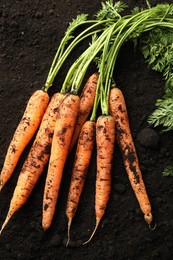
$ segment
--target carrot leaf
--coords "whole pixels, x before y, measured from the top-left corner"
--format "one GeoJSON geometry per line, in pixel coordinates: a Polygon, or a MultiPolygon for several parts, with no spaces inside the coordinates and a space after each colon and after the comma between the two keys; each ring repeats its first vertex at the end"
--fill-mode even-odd
{"type": "Polygon", "coordinates": [[[96,16],[98,20],[109,19],[114,19],[118,17],[119,18],[121,17],[120,14],[127,6],[126,4],[120,1],[113,3],[113,0],[109,0],[104,3],[102,1],[101,5],[102,3],[102,9],[98,12],[96,16]]]}
{"type": "Polygon", "coordinates": [[[173,97],[171,98],[165,98],[157,100],[156,104],[156,108],[154,112],[150,115],[148,119],[148,123],[151,125],[154,125],[154,127],[161,125],[165,128],[164,129],[163,131],[168,131],[173,130],[173,97]]]}
{"type": "Polygon", "coordinates": [[[173,177],[173,166],[169,166],[165,168],[162,174],[163,174],[164,177],[168,177],[169,176],[173,177]]]}
{"type": "MultiPolygon", "coordinates": [[[[172,67],[173,61],[173,51],[172,32],[172,28],[164,28],[156,28],[152,30],[148,33],[144,34],[141,40],[141,49],[143,54],[146,61],[152,69],[161,73],[162,73],[163,77],[165,81],[165,93],[162,99],[156,100],[156,110],[149,116],[148,120],[149,124],[154,125],[154,127],[161,125],[164,127],[164,131],[168,131],[173,130],[173,65],[172,67]]],[[[168,8],[166,15],[170,11],[168,8]]]]}
{"type": "Polygon", "coordinates": [[[166,88],[172,86],[173,86],[173,52],[172,29],[159,28],[155,28],[157,29],[152,30],[144,36],[141,42],[142,50],[142,52],[146,61],[151,67],[154,70],[162,73],[164,78],[166,82],[166,88]]]}

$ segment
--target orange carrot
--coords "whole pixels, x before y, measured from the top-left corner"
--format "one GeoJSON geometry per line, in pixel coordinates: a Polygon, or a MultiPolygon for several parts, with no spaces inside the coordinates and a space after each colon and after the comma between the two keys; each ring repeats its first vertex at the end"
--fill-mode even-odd
{"type": "Polygon", "coordinates": [[[124,163],[130,182],[140,206],[141,209],[144,214],[144,218],[146,222],[150,225],[153,219],[151,211],[151,206],[149,200],[143,180],[136,151],[133,140],[129,124],[127,110],[123,94],[120,89],[116,88],[112,88],[110,92],[110,97],[109,101],[110,105],[110,114],[114,117],[116,130],[116,139],[120,148],[122,155],[124,163]]]}
{"type": "Polygon", "coordinates": [[[78,112],[79,110],[79,104],[80,100],[79,96],[70,93],[66,95],[66,96],[62,103],[58,112],[53,138],[49,163],[47,176],[45,186],[43,200],[43,209],[42,226],[45,231],[50,227],[55,211],[57,201],[61,182],[64,166],[66,162],[66,158],[67,158],[72,137],[74,130],[78,112]]]}
{"type": "Polygon", "coordinates": [[[70,229],[72,220],[75,215],[79,202],[83,188],[88,170],[93,149],[95,142],[95,122],[93,121],[86,121],[83,125],[79,136],[75,158],[72,173],[70,187],[68,195],[68,197],[66,209],[66,215],[68,219],[68,239],[67,246],[70,240],[70,229]]]}
{"type": "Polygon", "coordinates": [[[29,100],[26,108],[22,118],[17,128],[9,145],[7,152],[2,170],[0,176],[0,190],[2,189],[11,176],[19,160],[22,153],[32,138],[39,126],[42,118],[47,107],[49,101],[49,97],[47,93],[45,91],[41,90],[36,90],[32,95],[29,100]]]}
{"type": "Polygon", "coordinates": [[[102,115],[97,119],[96,124],[96,135],[97,157],[97,168],[96,183],[95,206],[96,223],[95,228],[89,239],[84,244],[88,243],[91,240],[95,233],[101,220],[102,220],[104,214],[109,200],[111,189],[111,175],[113,155],[114,151],[115,135],[115,123],[113,117],[109,115],[102,115]]]}
{"type": "Polygon", "coordinates": [[[16,187],[12,198],[7,216],[3,224],[0,233],[2,231],[13,215],[20,208],[25,204],[33,189],[45,167],[48,161],[50,154],[50,149],[52,141],[57,112],[60,105],[65,96],[64,94],[58,93],[52,97],[50,102],[44,115],[35,139],[27,158],[25,162],[19,175],[16,187]]]}
{"type": "Polygon", "coordinates": [[[90,114],[93,107],[96,91],[97,83],[98,79],[98,75],[97,73],[93,73],[89,78],[84,87],[80,97],[80,106],[76,124],[75,129],[75,130],[71,143],[70,147],[70,151],[72,150],[74,146],[77,141],[81,128],[84,123],[87,119],[90,114]]]}

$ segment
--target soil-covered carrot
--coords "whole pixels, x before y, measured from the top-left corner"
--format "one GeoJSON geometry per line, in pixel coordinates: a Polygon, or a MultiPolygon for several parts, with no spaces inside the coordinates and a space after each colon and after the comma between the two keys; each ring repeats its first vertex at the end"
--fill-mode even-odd
{"type": "Polygon", "coordinates": [[[96,110],[98,106],[98,102],[100,102],[102,115],[99,116],[96,121],[96,137],[97,159],[96,163],[97,167],[96,179],[95,192],[95,214],[96,222],[95,227],[90,237],[87,241],[82,244],[86,245],[91,240],[95,233],[105,213],[106,208],[110,197],[111,187],[111,179],[112,163],[114,151],[115,135],[115,123],[113,117],[109,113],[109,107],[108,98],[110,90],[110,84],[108,84],[109,80],[106,79],[107,75],[107,70],[109,67],[109,63],[107,59],[107,54],[109,53],[109,49],[111,42],[111,38],[114,27],[113,26],[110,30],[108,35],[106,39],[101,58],[99,65],[99,77],[97,87],[96,98],[94,104],[93,112],[92,113],[91,118],[96,115],[96,110]]]}
{"type": "Polygon", "coordinates": [[[26,202],[39,178],[48,162],[50,154],[50,150],[53,136],[55,124],[59,106],[65,97],[65,95],[60,93],[55,93],[52,98],[50,102],[44,115],[39,129],[33,144],[28,155],[26,160],[19,175],[17,183],[11,200],[9,210],[7,216],[1,229],[1,232],[15,212],[19,210],[26,202]]]}
{"type": "Polygon", "coordinates": [[[109,116],[101,116],[97,119],[96,126],[96,134],[97,156],[97,165],[96,186],[96,200],[95,205],[96,217],[97,225],[103,216],[105,212],[106,206],[109,199],[111,188],[111,176],[112,164],[114,148],[115,136],[115,124],[114,120],[112,116],[108,115],[109,116]]]}
{"type": "Polygon", "coordinates": [[[140,168],[136,150],[134,144],[133,138],[131,133],[125,101],[123,94],[119,88],[112,88],[110,92],[110,100],[109,98],[110,106],[110,114],[114,117],[116,130],[116,139],[120,148],[124,163],[130,182],[139,203],[141,209],[144,214],[144,218],[146,222],[150,225],[153,219],[151,211],[151,205],[148,197],[140,168]]]}
{"type": "MultiPolygon", "coordinates": [[[[64,62],[68,56],[77,44],[95,33],[103,30],[103,28],[97,29],[98,26],[104,22],[97,20],[87,20],[87,14],[83,14],[76,16],[69,25],[66,31],[64,36],[61,41],[54,58],[49,71],[43,90],[37,90],[31,97],[28,103],[26,110],[9,146],[2,171],[0,177],[0,191],[11,176],[15,168],[20,157],[26,146],[29,142],[35,133],[38,128],[46,108],[48,104],[49,98],[47,93],[64,62]],[[73,34],[75,30],[79,27],[85,24],[90,24],[90,26],[86,28],[86,30],[82,31],[75,39],[73,34]],[[67,44],[72,37],[74,40],[67,46],[67,44]]],[[[67,87],[63,93],[68,93],[68,87],[67,87]]]]}
{"type": "MultiPolygon", "coordinates": [[[[89,30],[98,26],[98,21],[93,21],[87,22],[94,25],[88,28],[74,39],[65,51],[65,47],[69,39],[73,38],[73,31],[86,22],[87,15],[80,15],[70,23],[70,24],[59,46],[53,61],[44,86],[43,90],[39,90],[34,93],[30,99],[23,117],[11,143],[6,157],[5,164],[1,174],[0,185],[0,190],[10,177],[22,152],[33,136],[40,123],[49,101],[49,97],[47,93],[53,82],[60,68],[72,50],[78,43],[94,33],[89,30]]],[[[50,106],[46,113],[38,134],[19,176],[18,182],[12,199],[7,217],[2,227],[1,232],[13,214],[25,203],[40,175],[49,157],[49,151],[53,134],[56,115],[56,109],[54,104],[50,106]]],[[[68,86],[64,91],[62,87],[61,97],[68,92],[69,88],[68,86]]],[[[51,105],[57,98],[56,94],[52,99],[51,105]]]]}
{"type": "Polygon", "coordinates": [[[57,201],[61,182],[63,171],[69,151],[69,149],[76,122],[77,116],[78,115],[80,99],[79,96],[70,93],[67,94],[60,107],[58,111],[54,132],[52,143],[51,152],[49,163],[47,176],[45,185],[43,201],[43,207],[42,226],[44,230],[47,230],[50,226],[52,222],[55,211],[57,201]]]}
{"type": "Polygon", "coordinates": [[[0,178],[0,190],[1,190],[7,181],[8,181],[12,174],[19,160],[21,155],[28,144],[31,140],[39,126],[46,109],[49,101],[49,96],[45,91],[41,90],[38,90],[33,93],[28,102],[25,111],[21,120],[19,123],[11,141],[8,148],[3,167],[1,171],[0,178]]]}
{"type": "Polygon", "coordinates": [[[80,87],[82,83],[83,79],[88,68],[93,59],[101,48],[103,44],[106,37],[106,33],[103,33],[103,37],[99,41],[95,41],[93,47],[90,46],[73,64],[70,68],[67,74],[62,87],[61,93],[67,92],[67,88],[71,85],[71,94],[65,98],[60,110],[59,111],[52,144],[51,155],[49,164],[48,173],[45,186],[43,202],[43,214],[42,225],[44,230],[47,230],[50,226],[54,215],[59,192],[60,185],[62,177],[64,165],[65,165],[67,153],[71,152],[70,151],[70,147],[72,139],[74,132],[74,128],[76,124],[80,103],[80,99],[77,95],[80,87]],[[69,120],[69,126],[71,123],[71,127],[67,127],[69,120]],[[98,48],[95,47],[99,44],[98,48]],[[85,65],[83,68],[83,64],[85,65]]]}
{"type": "Polygon", "coordinates": [[[102,115],[97,119],[96,124],[96,135],[97,157],[97,165],[96,184],[95,203],[95,207],[96,223],[95,228],[88,241],[87,240],[84,244],[88,243],[91,240],[95,233],[101,220],[102,220],[104,214],[110,197],[111,187],[111,179],[112,163],[114,151],[115,135],[115,123],[113,117],[109,115],[102,115]]]}
{"type": "Polygon", "coordinates": [[[94,102],[97,84],[98,79],[98,75],[99,74],[95,73],[91,75],[87,81],[82,91],[80,98],[80,104],[79,111],[75,128],[75,130],[70,147],[70,151],[71,151],[75,144],[78,138],[81,128],[84,123],[88,118],[92,110],[94,102]]]}
{"type": "Polygon", "coordinates": [[[71,181],[69,190],[67,203],[66,210],[66,215],[68,219],[68,239],[67,246],[70,240],[70,230],[72,219],[74,218],[79,202],[83,188],[88,170],[94,145],[95,143],[95,123],[94,121],[90,121],[88,120],[83,124],[79,137],[77,145],[77,148],[72,172],[71,181]]]}

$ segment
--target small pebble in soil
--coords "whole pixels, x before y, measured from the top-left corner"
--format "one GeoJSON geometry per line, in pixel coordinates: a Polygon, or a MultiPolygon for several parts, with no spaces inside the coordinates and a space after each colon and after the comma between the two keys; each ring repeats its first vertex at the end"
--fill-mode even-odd
{"type": "Polygon", "coordinates": [[[159,136],[156,131],[148,127],[147,127],[143,129],[142,129],[137,136],[137,140],[142,146],[153,149],[157,149],[158,148],[159,140],[159,136]]]}
{"type": "Polygon", "coordinates": [[[16,21],[12,21],[10,24],[11,30],[13,30],[17,28],[18,27],[18,23],[16,21]]]}
{"type": "Polygon", "coordinates": [[[49,10],[49,14],[52,15],[54,14],[54,12],[51,8],[51,10],[49,10]]]}
{"type": "Polygon", "coordinates": [[[42,12],[36,12],[35,17],[35,18],[40,19],[38,18],[42,18],[43,15],[42,12]]]}

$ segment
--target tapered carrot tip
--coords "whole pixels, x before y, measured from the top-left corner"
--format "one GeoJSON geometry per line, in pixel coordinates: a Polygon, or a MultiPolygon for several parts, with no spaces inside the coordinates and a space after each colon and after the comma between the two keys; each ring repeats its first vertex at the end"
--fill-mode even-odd
{"type": "Polygon", "coordinates": [[[68,221],[68,236],[67,240],[66,247],[68,247],[70,240],[70,231],[72,220],[70,218],[68,221]]]}
{"type": "Polygon", "coordinates": [[[148,213],[144,215],[144,218],[147,224],[148,223],[150,226],[153,220],[153,217],[151,213],[148,213]]]}
{"type": "Polygon", "coordinates": [[[0,175],[0,192],[4,186],[4,182],[2,178],[1,177],[0,175]]]}
{"type": "Polygon", "coordinates": [[[42,223],[42,227],[45,232],[49,229],[50,225],[49,223],[43,222],[42,223]]]}
{"type": "Polygon", "coordinates": [[[156,223],[153,223],[153,217],[151,213],[148,213],[144,215],[144,220],[145,218],[146,223],[148,223],[149,227],[152,231],[155,230],[155,229],[157,225],[156,223]]]}
{"type": "Polygon", "coordinates": [[[0,192],[2,190],[3,186],[3,184],[1,180],[0,181],[0,192]]]}
{"type": "Polygon", "coordinates": [[[82,244],[83,245],[87,244],[88,243],[92,240],[93,237],[96,232],[100,222],[100,218],[96,218],[96,224],[94,229],[90,237],[87,241],[82,244]]]}
{"type": "Polygon", "coordinates": [[[7,215],[7,216],[0,230],[0,236],[2,232],[9,221],[11,217],[11,215],[7,215]]]}

